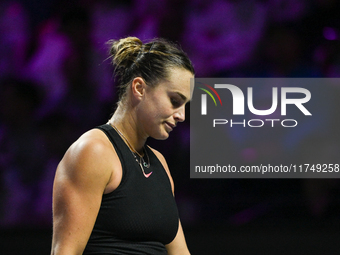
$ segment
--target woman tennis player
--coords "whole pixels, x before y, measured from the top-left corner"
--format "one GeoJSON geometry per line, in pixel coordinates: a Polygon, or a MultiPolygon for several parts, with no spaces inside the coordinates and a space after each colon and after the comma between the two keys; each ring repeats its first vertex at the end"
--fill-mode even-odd
{"type": "Polygon", "coordinates": [[[56,171],[53,192],[53,226],[52,255],[95,254],[148,254],[153,255],[164,254],[185,255],[190,254],[186,244],[174,197],[174,185],[166,162],[162,154],[145,144],[148,137],[162,140],[168,138],[171,131],[185,119],[185,105],[190,100],[192,92],[190,80],[194,75],[194,69],[186,54],[177,46],[160,38],[144,44],[138,38],[129,37],[115,41],[110,41],[110,54],[120,89],[120,98],[116,110],[107,123],[85,133],[67,150],[56,171]]]}

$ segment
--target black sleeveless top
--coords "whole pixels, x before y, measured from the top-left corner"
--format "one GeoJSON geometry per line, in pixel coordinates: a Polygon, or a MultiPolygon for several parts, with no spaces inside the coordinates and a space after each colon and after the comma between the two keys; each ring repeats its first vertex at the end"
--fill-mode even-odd
{"type": "Polygon", "coordinates": [[[142,171],[128,147],[117,132],[110,125],[106,124],[99,127],[108,136],[116,151],[122,165],[122,169],[123,173],[121,182],[117,189],[110,193],[103,195],[99,212],[94,227],[83,254],[113,254],[117,255],[130,254],[147,254],[154,255],[167,253],[164,245],[169,243],[173,240],[177,233],[179,221],[177,207],[172,193],[171,186],[167,173],[158,159],[151,149],[146,146],[145,148],[149,156],[150,164],[150,168],[144,168],[146,173],[153,172],[147,179],[144,175],[142,171]]]}

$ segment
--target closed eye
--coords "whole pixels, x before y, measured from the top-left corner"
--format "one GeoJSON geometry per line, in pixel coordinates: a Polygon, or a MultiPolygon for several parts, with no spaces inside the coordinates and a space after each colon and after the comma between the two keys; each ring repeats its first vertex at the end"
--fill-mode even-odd
{"type": "Polygon", "coordinates": [[[183,104],[187,102],[187,99],[182,93],[178,92],[173,92],[175,93],[170,93],[169,95],[171,104],[172,104],[174,108],[178,108],[182,106],[183,104]]]}
{"type": "Polygon", "coordinates": [[[182,101],[175,98],[170,98],[171,104],[176,108],[180,107],[182,103],[182,101]]]}

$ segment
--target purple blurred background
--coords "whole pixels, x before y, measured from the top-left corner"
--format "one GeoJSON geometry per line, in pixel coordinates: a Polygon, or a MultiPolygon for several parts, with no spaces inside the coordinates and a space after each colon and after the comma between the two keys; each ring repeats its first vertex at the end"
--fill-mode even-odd
{"type": "MultiPolygon", "coordinates": [[[[6,235],[0,238],[0,245],[11,254],[48,254],[52,221],[51,209],[53,177],[58,163],[69,146],[80,134],[107,121],[117,99],[112,70],[107,57],[106,40],[130,36],[136,36],[143,40],[159,37],[163,37],[179,43],[193,61],[198,77],[340,77],[340,3],[335,0],[169,0],[131,0],[127,1],[91,0],[24,0],[10,1],[2,0],[0,4],[0,228],[6,235]],[[30,241],[22,242],[15,250],[11,244],[25,238],[30,241]]],[[[211,254],[210,246],[217,250],[212,254],[226,254],[227,248],[236,249],[233,254],[246,254],[251,250],[256,254],[267,254],[259,246],[258,239],[247,241],[239,237],[251,233],[256,236],[276,236],[274,228],[267,229],[268,225],[280,227],[279,222],[292,227],[287,230],[303,229],[301,235],[308,233],[320,233],[319,228],[327,229],[327,234],[340,227],[339,207],[340,203],[339,181],[326,179],[300,180],[195,180],[189,178],[189,124],[187,120],[167,140],[161,142],[150,140],[150,144],[162,152],[167,159],[176,185],[176,197],[183,224],[187,230],[187,239],[193,254],[211,254]],[[304,226],[315,226],[312,231],[304,226]]],[[[334,85],[313,93],[325,93],[328,108],[315,109],[317,123],[308,123],[301,129],[286,135],[281,143],[274,143],[269,133],[265,140],[244,144],[242,151],[233,148],[232,144],[242,144],[250,134],[234,134],[228,152],[232,157],[249,162],[271,157],[283,163],[287,151],[303,162],[317,158],[325,160],[337,159],[340,152],[339,121],[332,116],[339,116],[339,106],[340,87],[334,85]],[[321,147],[325,155],[316,155],[321,147]]],[[[312,247],[308,254],[316,254],[318,246],[310,246],[309,240],[296,238],[292,242],[300,245],[300,254],[307,254],[307,247],[312,247]]],[[[269,254],[278,246],[291,247],[282,243],[279,238],[269,241],[273,247],[269,254]]],[[[334,247],[321,243],[320,248],[326,255],[325,249],[334,247]]],[[[339,238],[334,232],[327,240],[339,238]]],[[[283,254],[296,254],[287,250],[283,254]]]]}

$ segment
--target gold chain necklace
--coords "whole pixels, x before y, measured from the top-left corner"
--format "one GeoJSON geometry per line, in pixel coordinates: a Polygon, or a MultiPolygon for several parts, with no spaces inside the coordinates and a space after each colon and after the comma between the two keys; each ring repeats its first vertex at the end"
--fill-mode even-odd
{"type": "Polygon", "coordinates": [[[144,167],[149,168],[150,166],[150,160],[147,152],[144,146],[143,145],[143,150],[147,157],[147,159],[148,163],[145,162],[143,156],[138,153],[132,146],[129,142],[127,138],[121,133],[115,125],[110,123],[111,125],[117,132],[122,138],[128,146],[129,149],[134,157],[136,161],[139,165],[142,171],[144,176],[147,178],[153,173],[151,172],[147,174],[146,174],[144,170],[144,167]],[[139,159],[138,161],[137,156],[138,154],[139,159]]]}

